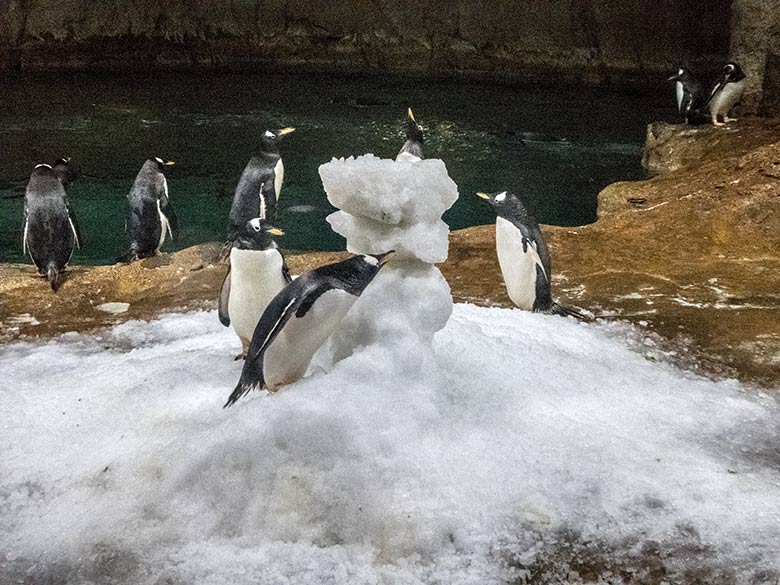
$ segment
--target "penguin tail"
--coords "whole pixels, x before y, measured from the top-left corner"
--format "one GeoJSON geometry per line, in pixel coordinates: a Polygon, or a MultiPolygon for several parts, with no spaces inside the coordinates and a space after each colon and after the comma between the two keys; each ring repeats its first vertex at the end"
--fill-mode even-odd
{"type": "Polygon", "coordinates": [[[233,244],[232,240],[227,240],[224,244],[222,249],[217,259],[218,263],[223,261],[230,256],[230,254],[233,244]]]}
{"type": "Polygon", "coordinates": [[[64,280],[64,274],[56,268],[56,266],[53,262],[48,265],[47,274],[46,276],[53,291],[57,292],[61,285],[64,280]]]}
{"type": "Polygon", "coordinates": [[[551,314],[566,317],[572,317],[580,321],[587,322],[591,322],[592,318],[575,308],[567,307],[554,302],[548,312],[551,314]]]}
{"type": "Polygon", "coordinates": [[[135,247],[131,246],[129,250],[123,255],[117,258],[116,262],[121,263],[128,264],[134,261],[139,259],[139,257],[135,247]]]}
{"type": "Polygon", "coordinates": [[[229,397],[227,401],[223,406],[223,408],[227,408],[231,406],[240,399],[251,391],[254,390],[260,390],[262,389],[260,384],[251,384],[240,381],[229,397]]]}

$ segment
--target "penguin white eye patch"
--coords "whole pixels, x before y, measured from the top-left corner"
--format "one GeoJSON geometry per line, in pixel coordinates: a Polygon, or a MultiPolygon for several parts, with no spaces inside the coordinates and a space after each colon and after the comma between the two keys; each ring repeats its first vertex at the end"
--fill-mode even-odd
{"type": "Polygon", "coordinates": [[[250,219],[250,224],[254,230],[258,232],[261,230],[260,220],[259,218],[255,218],[251,220],[250,219]]]}
{"type": "Polygon", "coordinates": [[[496,194],[495,201],[497,202],[501,202],[506,198],[507,192],[503,192],[497,195],[496,194]]]}
{"type": "Polygon", "coordinates": [[[275,138],[276,136],[275,134],[269,131],[266,131],[265,134],[265,136],[271,138],[275,138]]]}

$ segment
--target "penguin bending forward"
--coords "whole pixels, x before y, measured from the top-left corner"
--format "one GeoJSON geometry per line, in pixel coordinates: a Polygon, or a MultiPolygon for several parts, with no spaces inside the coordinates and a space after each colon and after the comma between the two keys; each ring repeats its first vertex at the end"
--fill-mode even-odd
{"type": "Polygon", "coordinates": [[[737,121],[736,119],[728,117],[729,112],[741,98],[746,86],[746,76],[739,65],[734,62],[729,62],[724,67],[721,75],[712,90],[708,103],[712,124],[716,126],[723,126],[727,123],[737,121]],[[724,122],[719,122],[720,118],[724,122]]]}
{"type": "Polygon", "coordinates": [[[675,81],[678,113],[682,116],[686,124],[696,124],[705,121],[703,110],[707,102],[707,95],[703,85],[693,74],[690,70],[685,67],[680,67],[677,74],[668,78],[668,81],[675,81]]]}
{"type": "Polygon", "coordinates": [[[393,255],[393,251],[379,255],[358,255],[341,262],[317,268],[305,273],[290,283],[273,299],[264,312],[255,330],[239,382],[224,406],[229,407],[251,390],[265,388],[274,391],[303,377],[315,353],[336,328],[363,291],[393,255]]]}
{"type": "Polygon", "coordinates": [[[406,137],[406,141],[396,157],[395,161],[418,161],[424,159],[423,150],[423,145],[424,139],[422,126],[416,122],[411,108],[408,108],[407,114],[406,137]]]}
{"type": "Polygon", "coordinates": [[[273,236],[280,236],[284,233],[261,218],[255,218],[247,222],[234,241],[230,254],[230,264],[219,294],[218,311],[219,319],[224,326],[232,326],[242,343],[242,352],[234,359],[243,359],[246,355],[256,326],[265,309],[278,292],[291,282],[290,273],[273,236]]]}
{"type": "Polygon", "coordinates": [[[497,214],[496,227],[496,243],[498,259],[509,297],[515,305],[521,309],[584,319],[584,315],[575,310],[559,305],[552,300],[551,291],[551,265],[549,253],[542,233],[538,223],[514,194],[505,191],[491,194],[477,193],[479,197],[487,200],[494,207],[497,214]]]}
{"type": "Polygon", "coordinates": [[[259,152],[250,158],[240,178],[234,194],[229,215],[229,241],[232,241],[247,222],[255,217],[259,217],[273,223],[275,219],[276,207],[279,199],[284,177],[284,167],[277,142],[288,134],[294,132],[295,128],[287,127],[274,132],[267,131],[261,136],[259,152]]]}
{"type": "Polygon", "coordinates": [[[80,240],[76,225],[75,218],[63,184],[51,165],[39,164],[34,169],[27,185],[24,202],[23,253],[29,254],[39,272],[47,278],[52,289],[56,292],[62,283],[63,275],[75,247],[80,247],[80,240]]]}
{"type": "Polygon", "coordinates": [[[159,158],[146,160],[141,168],[127,197],[129,207],[126,227],[129,237],[130,245],[127,253],[116,261],[128,263],[140,259],[157,255],[168,233],[173,240],[178,234],[177,217],[169,199],[168,184],[162,170],[176,163],[170,161],[166,162],[159,158]]]}

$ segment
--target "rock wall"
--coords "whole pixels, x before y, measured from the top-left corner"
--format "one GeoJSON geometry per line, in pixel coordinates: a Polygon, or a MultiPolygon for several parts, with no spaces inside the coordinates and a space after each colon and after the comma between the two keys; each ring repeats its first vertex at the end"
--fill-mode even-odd
{"type": "Polygon", "coordinates": [[[564,79],[592,83],[611,81],[653,81],[682,60],[712,62],[724,61],[729,49],[731,0],[544,0],[283,0],[25,0],[0,0],[0,69],[8,71],[75,69],[134,69],[176,67],[239,68],[272,65],[296,65],[352,71],[397,72],[429,75],[475,74],[483,77],[564,79]]]}

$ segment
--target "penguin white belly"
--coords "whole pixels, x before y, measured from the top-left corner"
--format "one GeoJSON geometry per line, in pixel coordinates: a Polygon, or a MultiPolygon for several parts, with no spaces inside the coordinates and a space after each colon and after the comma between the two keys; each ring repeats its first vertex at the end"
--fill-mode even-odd
{"type": "Polygon", "coordinates": [[[263,359],[263,374],[266,386],[271,391],[300,379],[304,376],[313,356],[339,324],[358,298],[340,289],[331,289],[318,298],[303,318],[292,317],[286,324],[284,328],[266,350],[263,359]]]}
{"type": "Polygon", "coordinates": [[[523,236],[519,229],[510,222],[499,216],[496,222],[496,242],[498,259],[504,279],[508,294],[513,303],[521,309],[532,310],[536,297],[536,266],[539,257],[533,242],[529,242],[524,253],[523,248],[523,236]]]}
{"type": "Polygon", "coordinates": [[[274,168],[274,189],[277,203],[278,203],[280,196],[281,189],[283,184],[284,174],[284,168],[281,157],[274,168]]]}
{"type": "Polygon", "coordinates": [[[161,229],[159,241],[157,246],[155,250],[155,254],[158,253],[164,242],[166,238],[166,232],[171,230],[168,220],[161,210],[160,202],[161,201],[157,200],[157,208],[160,221],[160,229],[161,229]]]}
{"type": "Polygon", "coordinates": [[[255,328],[267,305],[286,284],[282,271],[283,261],[281,254],[276,249],[264,250],[242,250],[234,247],[230,254],[230,294],[228,302],[228,313],[232,327],[240,338],[251,341],[255,328]]]}
{"type": "Polygon", "coordinates": [[[683,115],[683,107],[682,107],[684,92],[683,84],[679,80],[676,83],[676,96],[677,98],[678,112],[683,115]]]}
{"type": "Polygon", "coordinates": [[[416,162],[421,160],[419,157],[408,152],[402,152],[397,155],[396,160],[398,162],[404,161],[409,162],[416,162]]]}
{"type": "Polygon", "coordinates": [[[714,96],[711,109],[711,113],[716,116],[721,115],[725,117],[741,98],[745,88],[745,79],[738,82],[726,83],[722,89],[714,96]]]}

